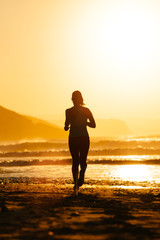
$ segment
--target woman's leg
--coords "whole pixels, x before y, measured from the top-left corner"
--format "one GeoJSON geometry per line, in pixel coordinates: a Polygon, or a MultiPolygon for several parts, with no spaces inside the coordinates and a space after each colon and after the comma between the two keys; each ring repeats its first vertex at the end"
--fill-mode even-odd
{"type": "Polygon", "coordinates": [[[87,157],[90,143],[89,138],[90,137],[84,137],[81,139],[80,148],[80,167],[81,167],[79,180],[78,181],[78,185],[81,186],[83,185],[84,181],[84,177],[87,166],[87,157]]]}
{"type": "Polygon", "coordinates": [[[77,184],[78,180],[78,176],[79,160],[79,151],[78,147],[77,140],[76,138],[69,138],[69,147],[72,158],[72,172],[74,183],[77,184]]]}

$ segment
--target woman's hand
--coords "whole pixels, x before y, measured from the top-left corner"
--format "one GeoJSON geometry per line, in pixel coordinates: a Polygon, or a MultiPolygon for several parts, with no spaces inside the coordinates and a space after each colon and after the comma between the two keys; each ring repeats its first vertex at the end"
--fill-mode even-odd
{"type": "Polygon", "coordinates": [[[64,129],[66,131],[70,130],[69,129],[69,126],[65,126],[64,129]]]}
{"type": "Polygon", "coordinates": [[[95,128],[96,126],[95,122],[94,121],[90,122],[88,120],[87,125],[88,126],[91,128],[95,128]]]}

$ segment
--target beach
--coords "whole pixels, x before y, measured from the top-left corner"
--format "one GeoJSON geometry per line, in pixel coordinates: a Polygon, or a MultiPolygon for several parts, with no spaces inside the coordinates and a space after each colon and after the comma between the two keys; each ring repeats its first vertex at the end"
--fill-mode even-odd
{"type": "Polygon", "coordinates": [[[8,180],[6,179],[1,180],[0,189],[1,204],[0,221],[0,240],[13,239],[11,240],[25,239],[96,239],[100,240],[105,239],[160,239],[160,189],[157,187],[150,187],[132,186],[128,187],[112,186],[105,185],[100,182],[86,183],[80,188],[78,197],[73,196],[73,185],[71,180],[66,181],[60,180],[49,182],[42,178],[36,179],[21,179],[15,178],[8,180]]]}

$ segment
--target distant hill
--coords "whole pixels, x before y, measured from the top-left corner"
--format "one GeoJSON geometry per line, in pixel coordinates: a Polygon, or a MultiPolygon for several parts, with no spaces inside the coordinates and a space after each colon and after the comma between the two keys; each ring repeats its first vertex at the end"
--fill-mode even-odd
{"type": "Polygon", "coordinates": [[[134,135],[139,136],[156,136],[160,135],[160,119],[156,119],[140,118],[137,118],[133,119],[129,119],[127,122],[134,135]]]}
{"type": "Polygon", "coordinates": [[[66,138],[67,135],[65,131],[61,128],[53,124],[49,123],[46,121],[31,117],[19,114],[13,111],[7,109],[1,106],[0,107],[0,140],[2,141],[11,140],[32,139],[55,139],[66,138]]]}
{"type": "MultiPolygon", "coordinates": [[[[118,137],[131,135],[131,132],[127,125],[125,121],[118,119],[96,119],[96,129],[87,128],[90,134],[91,137],[118,137]]],[[[56,121],[51,121],[55,124],[59,126],[60,125],[64,125],[64,120],[54,120],[56,121]]]]}

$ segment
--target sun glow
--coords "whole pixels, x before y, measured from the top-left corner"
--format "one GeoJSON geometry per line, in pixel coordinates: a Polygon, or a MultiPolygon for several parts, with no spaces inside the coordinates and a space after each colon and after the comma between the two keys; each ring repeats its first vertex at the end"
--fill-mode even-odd
{"type": "Polygon", "coordinates": [[[84,61],[97,66],[99,65],[103,67],[110,62],[115,68],[127,71],[132,70],[144,70],[152,61],[155,56],[156,47],[158,43],[157,22],[155,14],[148,6],[141,5],[140,2],[134,1],[136,2],[129,2],[124,4],[120,3],[106,8],[105,4],[101,4],[101,9],[97,9],[96,5],[89,10],[86,7],[86,12],[83,10],[83,19],[80,15],[74,23],[76,27],[72,33],[72,37],[74,38],[74,54],[77,50],[80,58],[85,52],[85,57],[84,61]]]}
{"type": "Polygon", "coordinates": [[[119,9],[115,9],[115,10],[112,14],[108,28],[108,43],[110,47],[109,50],[111,56],[113,56],[113,60],[116,64],[116,67],[120,67],[118,68],[128,70],[134,69],[133,70],[142,69],[146,68],[150,63],[156,49],[157,40],[157,36],[156,25],[155,19],[150,10],[143,7],[131,4],[127,4],[119,9]]]}
{"type": "MultiPolygon", "coordinates": [[[[144,105],[152,88],[153,82],[151,82],[150,75],[153,74],[153,70],[157,65],[157,60],[159,45],[159,36],[157,16],[154,10],[150,8],[150,4],[145,4],[140,1],[127,1],[114,4],[106,5],[105,1],[102,1],[101,4],[93,4],[81,9],[70,26],[70,30],[68,32],[68,43],[66,40],[66,44],[70,45],[70,36],[72,36],[72,48],[70,48],[70,57],[68,63],[68,67],[74,76],[79,71],[78,81],[84,88],[87,95],[91,96],[93,91],[92,102],[95,97],[95,92],[98,92],[100,97],[109,100],[106,98],[116,98],[120,97],[121,105],[126,107],[126,101],[131,104],[140,102],[144,105]],[[92,91],[88,92],[91,86],[92,84],[92,91]],[[110,89],[107,96],[106,89],[110,89]]],[[[125,111],[129,111],[129,106],[125,111]]]]}
{"type": "Polygon", "coordinates": [[[160,101],[159,89],[160,87],[160,70],[159,66],[160,58],[160,1],[154,0],[150,1],[142,0],[87,0],[83,1],[79,0],[72,0],[46,1],[42,0],[28,1],[16,1],[9,0],[0,2],[0,15],[2,19],[0,22],[0,27],[3,33],[3,38],[0,39],[0,47],[1,57],[0,62],[1,68],[0,73],[1,85],[0,92],[2,105],[18,112],[36,116],[48,116],[53,114],[58,120],[64,118],[64,110],[71,105],[70,97],[72,92],[76,89],[82,91],[85,102],[97,116],[99,118],[114,118],[123,119],[139,117],[143,118],[147,118],[151,116],[156,119],[160,118],[160,113],[157,109],[157,105],[160,101]],[[13,100],[9,101],[8,96],[13,100]],[[23,102],[19,100],[23,98],[23,102]]]}

